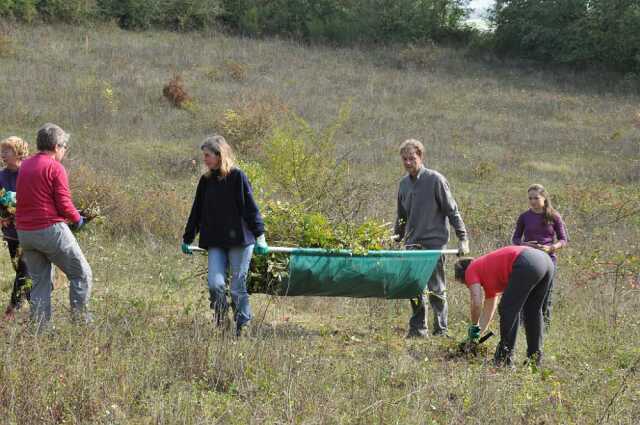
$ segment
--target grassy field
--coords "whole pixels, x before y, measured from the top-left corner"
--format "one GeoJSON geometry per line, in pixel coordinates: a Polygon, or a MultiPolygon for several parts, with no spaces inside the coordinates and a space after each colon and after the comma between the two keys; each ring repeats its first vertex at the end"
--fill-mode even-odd
{"type": "MultiPolygon", "coordinates": [[[[425,46],[336,49],[278,40],[250,40],[215,34],[180,34],[161,32],[125,32],[113,27],[4,27],[0,33],[0,138],[15,134],[33,143],[38,126],[50,120],[73,134],[67,163],[77,201],[99,200],[106,219],[78,236],[95,275],[92,304],[97,320],[91,328],[70,325],[66,289],[55,290],[54,312],[55,332],[35,337],[26,321],[28,307],[21,311],[17,321],[0,325],[0,422],[4,424],[333,424],[565,424],[636,424],[640,419],[640,290],[639,274],[640,194],[640,99],[637,89],[608,75],[545,71],[526,65],[488,61],[457,50],[425,46]],[[318,131],[332,124],[345,104],[350,106],[349,117],[336,134],[336,156],[348,158],[353,178],[373,189],[357,192],[365,207],[357,217],[393,221],[397,183],[403,172],[396,147],[409,136],[424,141],[427,165],[447,175],[468,227],[474,254],[481,254],[508,242],[517,215],[527,208],[526,189],[533,182],[544,183],[567,223],[572,243],[560,256],[553,323],[545,342],[545,361],[543,369],[497,370],[490,365],[490,354],[469,360],[450,358],[456,342],[466,334],[469,295],[449,277],[451,339],[404,340],[410,310],[408,302],[251,296],[255,317],[249,336],[235,341],[213,329],[203,280],[195,276],[205,263],[203,257],[187,258],[179,253],[180,238],[199,174],[199,141],[216,130],[250,135],[255,146],[238,137],[240,159],[261,163],[260,145],[285,115],[296,114],[318,131]],[[178,109],[162,98],[163,85],[179,74],[192,100],[178,109]]],[[[0,296],[8,302],[13,277],[8,255],[0,256],[0,296]]],[[[486,343],[490,352],[497,342],[495,337],[486,343]]]]}

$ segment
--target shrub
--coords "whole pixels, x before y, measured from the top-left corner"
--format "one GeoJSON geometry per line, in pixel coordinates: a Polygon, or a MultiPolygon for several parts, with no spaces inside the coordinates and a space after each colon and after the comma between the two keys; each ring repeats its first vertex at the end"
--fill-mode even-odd
{"type": "Polygon", "coordinates": [[[161,20],[162,8],[163,0],[97,0],[97,4],[101,15],[107,19],[116,19],[122,28],[135,29],[145,29],[150,27],[161,20]]]}
{"type": "Polygon", "coordinates": [[[186,103],[191,101],[191,98],[186,91],[181,75],[175,75],[163,88],[163,96],[174,106],[179,108],[184,107],[186,103]]]}
{"type": "Polygon", "coordinates": [[[287,112],[287,107],[277,98],[270,96],[253,96],[235,106],[224,111],[221,117],[216,120],[216,127],[229,143],[233,145],[236,150],[250,156],[254,156],[261,153],[263,142],[268,133],[274,124],[282,116],[287,112]]]}
{"type": "Polygon", "coordinates": [[[337,147],[336,134],[349,118],[351,105],[344,105],[334,122],[319,131],[315,130],[303,118],[290,114],[283,124],[274,129],[264,145],[265,159],[264,164],[270,178],[283,198],[299,204],[306,211],[320,212],[332,219],[350,220],[358,215],[364,202],[363,194],[377,189],[371,186],[367,188],[351,175],[352,171],[349,165],[347,156],[339,156],[337,147]]]}
{"type": "Polygon", "coordinates": [[[621,0],[614,2],[602,0],[565,0],[561,1],[549,0],[532,1],[518,0],[514,1],[499,1],[496,6],[493,19],[496,27],[495,38],[497,51],[504,54],[513,54],[543,61],[576,65],[586,65],[596,63],[602,63],[624,71],[640,70],[640,33],[637,29],[640,25],[640,6],[637,0],[621,0]]]}
{"type": "Polygon", "coordinates": [[[0,58],[4,58],[9,57],[14,55],[15,51],[13,41],[9,35],[4,33],[0,32],[0,58]]]}
{"type": "Polygon", "coordinates": [[[26,22],[32,22],[36,17],[38,12],[36,6],[37,0],[0,0],[0,16],[17,19],[26,22]]]}
{"type": "Polygon", "coordinates": [[[153,26],[157,26],[180,30],[201,29],[213,24],[222,11],[220,2],[215,0],[96,0],[101,14],[106,19],[116,19],[121,27],[131,29],[145,29],[153,26]]]}
{"type": "Polygon", "coordinates": [[[230,76],[233,80],[237,81],[241,81],[246,80],[248,73],[248,68],[245,64],[237,62],[232,61],[228,61],[224,63],[224,67],[226,74],[230,76]]]}
{"type": "Polygon", "coordinates": [[[58,20],[66,22],[81,22],[94,17],[97,11],[96,2],[93,0],[37,0],[37,10],[42,17],[48,20],[58,20]]]}
{"type": "MultiPolygon", "coordinates": [[[[350,249],[357,253],[381,249],[390,248],[391,240],[391,229],[386,224],[373,220],[366,220],[358,224],[336,223],[322,213],[316,212],[306,212],[297,204],[275,201],[270,201],[263,204],[262,209],[269,244],[273,246],[282,246],[331,249],[350,249]]],[[[253,257],[247,285],[250,292],[267,293],[274,293],[277,289],[279,284],[288,277],[288,268],[289,256],[280,254],[276,254],[265,257],[253,257]]]]}
{"type": "Polygon", "coordinates": [[[213,0],[168,0],[162,8],[161,13],[163,26],[182,31],[186,30],[201,29],[214,25],[222,10],[221,4],[217,1],[213,0]]]}
{"type": "Polygon", "coordinates": [[[175,188],[172,183],[161,184],[149,189],[142,189],[110,174],[96,171],[86,165],[79,165],[69,169],[70,179],[70,184],[75,205],[80,209],[99,209],[103,219],[101,225],[107,234],[117,237],[124,235],[138,235],[160,240],[176,240],[180,235],[191,205],[175,188]]]}
{"type": "Polygon", "coordinates": [[[309,1],[305,0],[276,0],[267,2],[259,0],[225,0],[223,17],[226,23],[243,33],[251,35],[270,34],[283,34],[308,40],[327,40],[336,42],[371,41],[407,41],[444,38],[461,31],[461,26],[465,13],[465,0],[354,0],[347,2],[332,0],[309,1]]]}

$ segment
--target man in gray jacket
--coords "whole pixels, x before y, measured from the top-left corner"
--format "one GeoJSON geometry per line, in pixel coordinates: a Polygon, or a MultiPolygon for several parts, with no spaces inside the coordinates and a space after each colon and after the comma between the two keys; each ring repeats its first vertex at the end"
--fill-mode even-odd
{"type": "MultiPolygon", "coordinates": [[[[449,238],[449,223],[453,227],[459,242],[458,250],[461,256],[469,253],[469,246],[466,228],[445,177],[436,171],[426,168],[423,163],[424,147],[420,141],[411,138],[401,144],[400,151],[403,164],[408,174],[401,180],[399,185],[395,231],[398,239],[404,239],[407,249],[440,250],[446,248],[449,238]]],[[[434,314],[433,335],[443,336],[447,334],[447,318],[448,308],[446,298],[446,284],[444,268],[444,256],[441,256],[435,269],[428,282],[428,298],[434,314]]],[[[418,337],[427,336],[426,319],[426,308],[424,297],[421,293],[417,298],[411,300],[413,314],[410,320],[408,337],[418,337]]]]}

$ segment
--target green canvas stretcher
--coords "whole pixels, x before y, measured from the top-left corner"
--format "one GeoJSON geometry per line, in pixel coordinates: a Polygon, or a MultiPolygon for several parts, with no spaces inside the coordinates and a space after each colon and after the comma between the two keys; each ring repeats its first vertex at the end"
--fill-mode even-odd
{"type": "MultiPolygon", "coordinates": [[[[333,251],[329,250],[296,248],[290,251],[289,274],[288,281],[282,283],[279,296],[309,296],[406,299],[414,298],[419,294],[423,293],[442,253],[457,253],[457,250],[414,250],[392,251],[370,251],[364,255],[357,255],[345,250],[333,251]]],[[[270,248],[269,252],[284,252],[276,248],[270,248]]]]}
{"type": "MultiPolygon", "coordinates": [[[[440,250],[402,250],[394,251],[388,250],[370,251],[365,254],[355,254],[348,250],[330,250],[315,248],[301,248],[269,247],[268,253],[285,253],[290,255],[288,278],[279,284],[274,295],[287,296],[309,296],[402,299],[411,299],[424,292],[428,281],[433,272],[441,255],[446,254],[457,254],[457,250],[450,249],[440,250]]],[[[196,247],[190,247],[195,251],[205,251],[196,247]]]]}

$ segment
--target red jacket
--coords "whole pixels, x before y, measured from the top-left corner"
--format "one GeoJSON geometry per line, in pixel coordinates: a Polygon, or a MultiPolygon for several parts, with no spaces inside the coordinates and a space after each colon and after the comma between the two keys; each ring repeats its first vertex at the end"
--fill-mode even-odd
{"type": "Polygon", "coordinates": [[[488,299],[496,297],[498,293],[503,293],[507,286],[512,272],[514,262],[522,252],[527,249],[534,249],[523,246],[508,246],[496,250],[482,256],[478,257],[471,262],[465,273],[465,282],[467,286],[477,283],[480,283],[484,290],[485,296],[488,299]]]}
{"type": "Polygon", "coordinates": [[[23,161],[19,171],[16,188],[17,201],[15,219],[16,229],[29,231],[43,229],[59,222],[68,221],[75,223],[80,220],[80,216],[72,201],[66,171],[62,164],[46,153],[39,153],[23,161]]]}

